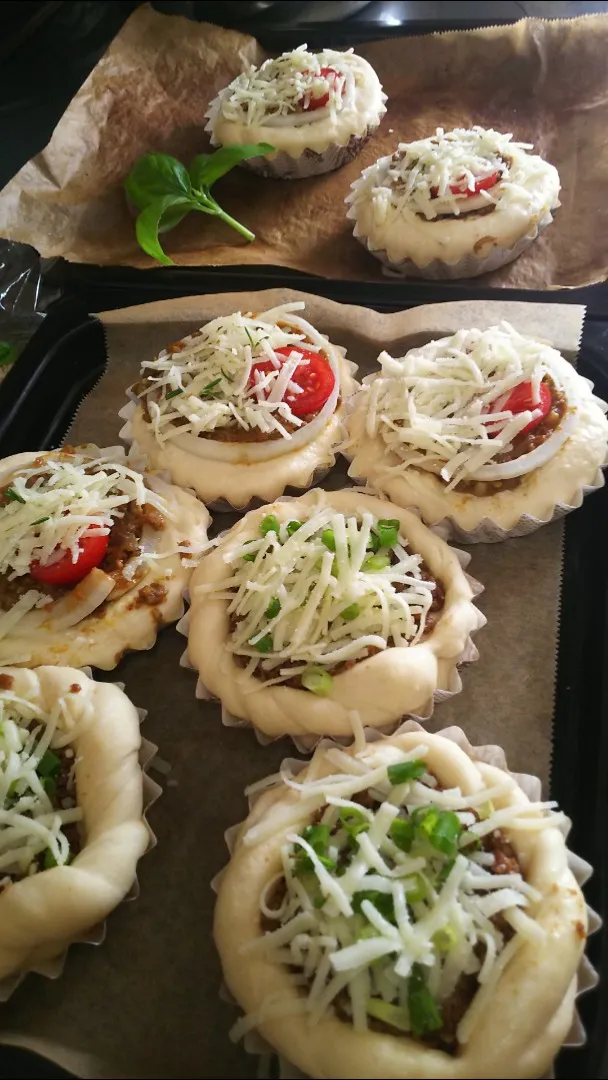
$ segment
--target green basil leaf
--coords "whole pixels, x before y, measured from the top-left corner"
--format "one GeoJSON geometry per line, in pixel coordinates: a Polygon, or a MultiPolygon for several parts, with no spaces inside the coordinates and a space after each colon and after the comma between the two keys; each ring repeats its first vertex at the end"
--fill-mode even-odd
{"type": "Polygon", "coordinates": [[[187,169],[180,161],[170,155],[161,153],[148,153],[139,158],[124,182],[124,188],[129,199],[141,210],[165,196],[189,196],[191,192],[191,184],[187,169]]]}
{"type": "Polygon", "coordinates": [[[154,259],[165,265],[173,265],[173,261],[165,254],[159,242],[158,235],[161,224],[169,212],[175,213],[178,208],[183,211],[182,216],[191,208],[190,200],[182,196],[167,195],[151,203],[142,210],[136,221],[136,237],[141,248],[154,259]]]}
{"type": "Polygon", "coordinates": [[[239,144],[222,147],[210,154],[202,154],[195,157],[190,166],[189,175],[193,188],[199,190],[205,188],[209,189],[218,180],[240,162],[249,158],[260,156],[273,152],[275,148],[265,143],[247,145],[239,144]]]}
{"type": "Polygon", "coordinates": [[[17,348],[7,341],[0,341],[0,367],[8,366],[14,363],[14,362],[17,357],[17,348]]]}

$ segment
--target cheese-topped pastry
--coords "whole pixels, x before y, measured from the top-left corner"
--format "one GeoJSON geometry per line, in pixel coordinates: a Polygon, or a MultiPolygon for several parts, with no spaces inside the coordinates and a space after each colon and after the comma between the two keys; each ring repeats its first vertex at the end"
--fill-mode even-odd
{"type": "Polygon", "coordinates": [[[460,689],[455,666],[470,649],[469,635],[483,623],[472,603],[472,589],[456,554],[413,515],[388,503],[353,491],[327,492],[316,490],[298,499],[286,499],[247,514],[203,561],[192,579],[187,653],[205,688],[234,716],[248,720],[266,734],[348,735],[353,729],[352,712],[356,709],[364,725],[381,726],[396,722],[403,714],[430,709],[434,691],[460,689]]]}
{"type": "Polygon", "coordinates": [[[471,277],[512,261],[535,239],[539,231],[552,221],[552,212],[559,204],[560,179],[555,167],[532,152],[532,145],[512,142],[512,135],[476,127],[445,132],[441,128],[431,137],[400,145],[393,155],[379,159],[354,182],[348,200],[348,217],[355,222],[354,234],[379,259],[402,272],[425,277],[471,277]]]}
{"type": "Polygon", "coordinates": [[[96,684],[79,670],[67,667],[41,667],[36,670],[0,668],[0,980],[33,969],[63,952],[70,942],[98,924],[120,903],[134,884],[137,862],[148,846],[148,831],[143,819],[143,781],[138,756],[141,741],[138,712],[121,690],[110,684],[96,684]]]}
{"type": "Polygon", "coordinates": [[[272,1047],[310,1077],[429,1078],[534,1078],[544,1075],[567,1034],[573,1015],[577,971],[588,927],[584,899],[569,866],[564,834],[568,822],[552,803],[530,802],[512,775],[468,756],[458,745],[440,735],[412,732],[371,744],[359,753],[325,745],[297,776],[284,765],[279,781],[265,788],[240,831],[230,863],[220,880],[214,931],[226,983],[246,1015],[232,1030],[235,1038],[255,1027],[272,1047]]]}
{"type": "Polygon", "coordinates": [[[215,145],[268,143],[275,148],[275,152],[243,163],[247,167],[268,176],[290,178],[321,174],[338,168],[356,156],[386,111],[386,97],[376,74],[370,64],[351,50],[344,52],[326,49],[314,54],[304,45],[275,59],[268,59],[259,68],[253,67],[238,76],[211,102],[206,129],[215,145]]]}
{"type": "Polygon", "coordinates": [[[0,462],[0,663],[90,665],[111,670],[128,649],[151,649],[159,628],[179,618],[183,611],[183,591],[206,543],[207,511],[193,495],[128,467],[120,447],[103,451],[92,445],[76,449],[20,454],[0,462]]]}
{"type": "MultiPolygon", "coordinates": [[[[497,539],[506,531],[516,535],[522,518],[535,519],[538,526],[552,519],[558,506],[560,514],[581,504],[584,489],[604,484],[600,470],[605,461],[608,444],[607,405],[592,394],[592,387],[554,347],[521,334],[505,322],[485,330],[467,329],[410,351],[402,359],[379,354],[380,371],[364,380],[364,387],[353,403],[346,453],[354,455],[349,474],[367,480],[401,506],[418,508],[429,525],[447,518],[461,537],[487,521],[498,526],[497,539]]],[[[529,519],[521,531],[531,531],[529,519]]]]}
{"type": "Polygon", "coordinates": [[[120,413],[129,422],[120,435],[132,439],[154,467],[169,471],[174,483],[194,489],[203,501],[226,500],[236,508],[245,507],[255,496],[267,501],[281,495],[287,486],[307,488],[315,475],[335,464],[335,448],[343,436],[344,401],[358,386],[351,374],[357,369],[345,359],[344,353],[297,313],[305,308],[304,302],[293,302],[256,315],[237,313],[217,318],[142,365],[142,379],[134,389],[137,398],[120,413]]]}

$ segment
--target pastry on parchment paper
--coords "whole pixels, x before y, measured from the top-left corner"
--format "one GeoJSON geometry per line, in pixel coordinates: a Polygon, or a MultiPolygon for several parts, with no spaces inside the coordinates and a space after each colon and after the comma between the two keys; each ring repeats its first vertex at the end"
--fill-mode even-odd
{"type": "Polygon", "coordinates": [[[239,829],[228,866],[219,878],[214,933],[228,989],[246,1014],[233,1028],[234,1039],[255,1029],[271,1047],[309,1077],[432,1078],[538,1078],[547,1071],[570,1030],[588,924],[587,910],[577,879],[589,871],[566,850],[567,819],[550,803],[531,801],[522,788],[534,778],[517,778],[470,748],[457,728],[438,735],[414,730],[347,751],[325,741],[308,764],[284,761],[280,775],[259,783],[250,816],[239,829]]]}
{"type": "Polygon", "coordinates": [[[132,399],[120,414],[127,422],[121,432],[155,468],[166,470],[176,484],[194,489],[201,499],[218,509],[245,508],[256,498],[267,502],[281,495],[287,487],[306,488],[333,466],[338,444],[342,441],[346,399],[359,387],[353,376],[356,366],[345,359],[344,350],[333,344],[301,316],[305,303],[299,300],[256,314],[238,312],[217,318],[163,351],[155,360],[143,362],[141,380],[131,391],[132,399]]]}
{"type": "Polygon", "coordinates": [[[405,507],[416,507],[428,525],[443,523],[452,536],[465,542],[498,540],[527,533],[581,505],[585,493],[602,486],[608,441],[607,404],[592,394],[593,387],[554,347],[523,334],[505,322],[485,330],[465,329],[412,350],[399,359],[382,352],[379,357],[380,371],[366,378],[361,392],[353,399],[344,453],[352,459],[348,473],[405,507]]]}
{"type": "Polygon", "coordinates": [[[0,664],[94,666],[108,670],[116,666],[126,651],[152,648],[160,628],[180,618],[183,613],[183,593],[207,540],[208,512],[195,496],[150,475],[144,475],[128,465],[122,448],[87,447],[20,454],[0,461],[0,664]]]}
{"type": "Polygon", "coordinates": [[[206,128],[214,145],[266,143],[275,148],[275,152],[241,163],[246,167],[265,176],[290,179],[322,174],[341,167],[357,155],[386,112],[386,97],[375,71],[368,62],[350,50],[343,52],[327,49],[314,54],[304,45],[237,76],[210,104],[206,128]]]}
{"type": "Polygon", "coordinates": [[[512,135],[477,127],[469,129],[439,130],[433,136],[410,143],[401,143],[394,154],[382,158],[361,173],[347,198],[348,216],[354,223],[354,236],[388,267],[404,275],[434,279],[473,277],[494,270],[518,257],[553,220],[552,213],[559,205],[560,178],[555,167],[532,152],[533,146],[512,141],[512,135]]]}
{"type": "Polygon", "coordinates": [[[189,613],[178,628],[188,633],[188,661],[199,672],[199,694],[220,699],[226,720],[247,720],[268,737],[352,736],[354,711],[364,726],[383,728],[393,725],[405,714],[431,715],[433,702],[461,689],[458,664],[478,657],[469,635],[486,622],[472,603],[475,584],[462,570],[461,555],[432,533],[414,515],[387,502],[353,490],[327,492],[316,489],[297,499],[285,499],[247,514],[203,560],[191,581],[189,613]]]}
{"type": "Polygon", "coordinates": [[[0,669],[0,991],[3,980],[42,968],[63,953],[70,943],[100,924],[130,891],[135,882],[137,862],[149,846],[150,832],[144,820],[143,774],[138,760],[141,742],[138,710],[118,687],[94,682],[84,673],[68,666],[0,669]]]}

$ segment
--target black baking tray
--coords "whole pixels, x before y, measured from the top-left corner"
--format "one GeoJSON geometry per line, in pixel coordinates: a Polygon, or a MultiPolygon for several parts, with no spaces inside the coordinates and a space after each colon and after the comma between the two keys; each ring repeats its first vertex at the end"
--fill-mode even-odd
{"type": "MultiPolygon", "coordinates": [[[[571,846],[594,866],[594,874],[586,890],[588,902],[600,913],[608,912],[608,836],[604,829],[608,816],[608,564],[603,543],[608,534],[608,487],[587,498],[582,508],[566,518],[564,571],[560,589],[560,625],[552,755],[551,795],[574,821],[571,846]]],[[[0,457],[26,450],[52,448],[60,445],[79,406],[104,373],[107,358],[102,326],[80,301],[71,297],[57,301],[0,388],[0,457]]],[[[608,979],[579,1002],[588,1037],[586,1048],[560,1054],[556,1075],[560,1078],[607,1078],[608,1072],[606,1021],[608,1014],[608,979]]],[[[408,286],[400,297],[390,285],[353,287],[343,282],[316,289],[336,300],[391,311],[454,298],[453,292],[435,286],[430,295],[408,286]]],[[[120,307],[186,292],[209,293],[253,288],[251,277],[211,275],[198,271],[197,286],[184,290],[172,274],[172,288],[163,292],[158,283],[145,288],[143,282],[113,293],[114,304],[108,304],[109,293],[101,289],[93,307],[120,307]]],[[[579,359],[579,372],[594,382],[598,395],[608,400],[608,315],[592,311],[586,320],[579,359]]],[[[588,954],[598,971],[608,966],[608,924],[590,939],[588,954]]],[[[576,293],[551,294],[496,290],[492,297],[504,299],[553,300],[581,299],[576,293]]],[[[480,293],[462,289],[465,298],[478,298],[480,293]]],[[[0,1047],[0,1075],[16,1075],[3,1071],[0,1047]]],[[[262,285],[281,283],[268,278],[262,285]]],[[[522,596],[522,615],[525,619],[525,600],[522,596]]]]}

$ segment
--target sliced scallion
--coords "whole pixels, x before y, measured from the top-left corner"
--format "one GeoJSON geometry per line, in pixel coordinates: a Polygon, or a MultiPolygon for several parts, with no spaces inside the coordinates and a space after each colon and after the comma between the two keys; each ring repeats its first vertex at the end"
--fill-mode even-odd
{"type": "Polygon", "coordinates": [[[331,691],[333,683],[332,676],[322,668],[318,667],[309,667],[302,672],[301,677],[302,686],[307,690],[321,696],[327,695],[331,691]]]}
{"type": "Polygon", "coordinates": [[[357,618],[360,613],[360,607],[357,603],[353,603],[341,611],[340,616],[346,621],[352,621],[357,618]]]}
{"type": "Polygon", "coordinates": [[[260,522],[259,531],[261,536],[265,536],[270,532],[274,532],[279,535],[280,527],[280,523],[275,515],[268,515],[260,522]]]}

